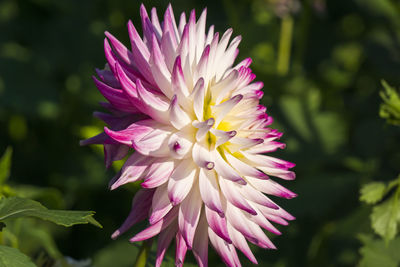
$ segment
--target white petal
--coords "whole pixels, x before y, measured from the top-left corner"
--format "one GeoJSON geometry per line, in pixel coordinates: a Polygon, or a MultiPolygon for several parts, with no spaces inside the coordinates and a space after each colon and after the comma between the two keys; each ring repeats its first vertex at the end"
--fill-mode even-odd
{"type": "Polygon", "coordinates": [[[175,94],[171,100],[171,103],[169,108],[169,112],[170,120],[171,124],[178,130],[182,129],[184,126],[188,125],[192,121],[188,114],[181,109],[179,105],[177,96],[175,94]]]}
{"type": "Polygon", "coordinates": [[[178,220],[180,232],[185,240],[187,245],[190,250],[193,246],[193,242],[197,226],[200,216],[202,204],[200,193],[197,186],[194,186],[187,197],[183,201],[180,206],[178,220]]]}
{"type": "Polygon", "coordinates": [[[206,146],[205,142],[199,143],[201,142],[195,142],[193,146],[192,155],[194,162],[201,168],[205,168],[209,170],[213,169],[215,164],[214,163],[212,158],[212,154],[210,153],[209,149],[206,148],[206,146]]]}
{"type": "Polygon", "coordinates": [[[199,185],[201,197],[206,206],[222,215],[223,215],[223,211],[220,198],[220,192],[219,187],[217,183],[217,177],[215,171],[211,170],[211,171],[201,168],[199,172],[199,185]]]}
{"type": "Polygon", "coordinates": [[[192,187],[193,183],[195,177],[197,172],[197,168],[191,159],[186,159],[181,162],[173,172],[169,180],[168,185],[168,195],[170,200],[173,205],[177,205],[182,202],[189,192],[192,187]]]}

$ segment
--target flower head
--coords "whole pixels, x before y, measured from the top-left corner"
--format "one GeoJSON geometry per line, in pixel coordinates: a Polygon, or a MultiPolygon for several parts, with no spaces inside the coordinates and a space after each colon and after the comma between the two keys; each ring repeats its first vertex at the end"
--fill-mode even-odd
{"type": "Polygon", "coordinates": [[[192,250],[199,266],[207,266],[209,240],[227,266],[241,266],[235,249],[241,250],[252,262],[258,263],[248,245],[247,241],[263,248],[276,249],[262,228],[275,234],[281,234],[270,222],[286,225],[294,218],[271,200],[267,195],[291,198],[296,195],[272,180],[269,175],[292,181],[296,176],[290,169],[294,164],[264,154],[286,146],[276,140],[283,134],[271,128],[272,118],[265,113],[266,108],[258,103],[263,94],[261,82],[253,82],[255,76],[249,67],[251,58],[234,65],[241,37],[236,37],[230,41],[232,29],[227,30],[221,37],[212,25],[206,33],[206,9],[197,21],[194,9],[188,19],[182,14],[177,25],[170,4],[164,15],[164,20],[161,24],[153,7],[150,16],[142,4],[140,11],[143,28],[143,38],[139,35],[132,22],[128,21],[128,30],[132,49],[127,48],[108,32],[104,41],[105,54],[107,61],[105,69],[96,71],[99,78],[93,77],[95,84],[108,102],[101,105],[111,113],[97,112],[93,114],[108,125],[101,134],[82,142],[82,144],[104,144],[105,162],[108,168],[113,161],[129,156],[121,170],[109,183],[112,190],[122,185],[142,180],[141,189],[134,196],[131,211],[127,219],[111,237],[117,237],[139,221],[148,219],[149,226],[131,238],[132,242],[145,240],[158,235],[158,245],[156,266],[160,266],[165,253],[172,240],[176,239],[176,262],[178,266],[183,264],[187,250],[192,250]]]}

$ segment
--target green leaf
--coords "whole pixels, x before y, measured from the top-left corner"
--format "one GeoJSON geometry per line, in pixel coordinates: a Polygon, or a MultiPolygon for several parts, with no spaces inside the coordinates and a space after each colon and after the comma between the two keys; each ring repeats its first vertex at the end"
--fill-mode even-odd
{"type": "Polygon", "coordinates": [[[108,243],[110,244],[97,251],[93,258],[93,266],[99,267],[120,266],[128,266],[132,267],[139,252],[139,248],[136,244],[132,244],[124,240],[122,241],[113,241],[108,243]],[[129,257],[126,256],[129,255],[129,257]]]}
{"type": "Polygon", "coordinates": [[[400,98],[399,93],[385,81],[383,79],[382,84],[384,88],[385,89],[380,92],[380,95],[383,101],[380,108],[379,114],[381,117],[386,119],[388,123],[395,125],[400,126],[400,98]]]}
{"type": "Polygon", "coordinates": [[[25,185],[17,184],[19,185],[14,185],[12,189],[16,196],[18,196],[22,198],[26,198],[38,201],[44,205],[51,209],[63,209],[65,206],[65,202],[63,198],[62,194],[58,189],[47,187],[41,187],[29,185],[25,185]]]}
{"type": "Polygon", "coordinates": [[[370,235],[363,235],[358,236],[363,245],[360,250],[361,258],[359,265],[361,267],[373,267],[380,266],[391,267],[395,267],[399,266],[400,262],[400,254],[398,253],[400,250],[400,237],[393,240],[386,245],[384,241],[380,239],[375,239],[370,235]]]}
{"type": "Polygon", "coordinates": [[[58,259],[62,258],[62,254],[59,250],[52,234],[52,231],[48,228],[46,224],[38,224],[37,221],[24,219],[21,223],[21,231],[18,233],[19,245],[18,247],[23,251],[29,255],[34,255],[40,251],[45,250],[47,255],[54,259],[58,259]]]}
{"type": "Polygon", "coordinates": [[[152,241],[151,239],[147,241],[145,241],[143,242],[140,250],[135,263],[134,266],[137,267],[145,267],[148,258],[149,252],[151,249],[151,245],[152,241]]]}
{"type": "Polygon", "coordinates": [[[363,186],[360,191],[361,196],[360,197],[360,201],[363,201],[369,204],[374,204],[381,200],[385,194],[386,190],[386,187],[384,183],[380,182],[373,182],[363,185],[363,186]]]}
{"type": "Polygon", "coordinates": [[[15,267],[35,267],[35,264],[31,261],[29,257],[19,251],[18,249],[0,245],[0,266],[15,267]]]}
{"type": "Polygon", "coordinates": [[[10,174],[11,164],[12,148],[10,147],[8,147],[3,155],[0,159],[0,185],[2,185],[8,178],[10,174]]]}
{"type": "Polygon", "coordinates": [[[372,227],[378,235],[379,234],[387,242],[394,238],[397,233],[397,225],[400,218],[400,214],[398,201],[397,194],[392,196],[392,197],[381,204],[374,207],[371,215],[372,227]]]}
{"type": "Polygon", "coordinates": [[[48,220],[57,224],[68,227],[77,224],[85,224],[90,223],[98,227],[103,228],[93,217],[94,213],[93,211],[81,211],[59,210],[50,210],[45,207],[38,202],[33,200],[17,197],[10,197],[0,200],[0,221],[11,218],[25,217],[27,216],[39,218],[44,220],[48,220]]]}

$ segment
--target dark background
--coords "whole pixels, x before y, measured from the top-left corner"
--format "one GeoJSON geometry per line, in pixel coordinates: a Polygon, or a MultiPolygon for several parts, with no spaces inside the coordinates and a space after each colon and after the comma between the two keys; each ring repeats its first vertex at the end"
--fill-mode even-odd
{"type": "MultiPolygon", "coordinates": [[[[302,1],[266,0],[211,1],[175,0],[172,3],[176,17],[195,8],[198,16],[204,7],[208,8],[207,26],[214,24],[220,33],[232,26],[235,35],[242,35],[239,58],[253,57],[252,67],[259,80],[265,83],[263,102],[275,119],[274,127],[284,131],[283,142],[287,143],[287,149],[274,154],[296,163],[297,180],[283,184],[298,194],[297,199],[276,201],[298,218],[287,227],[277,226],[283,232],[282,236],[272,238],[279,250],[270,252],[253,247],[260,266],[354,266],[360,261],[358,233],[371,233],[369,217],[371,208],[359,202],[359,190],[361,185],[374,180],[387,181],[396,178],[400,165],[399,128],[387,124],[379,116],[381,78],[396,87],[400,86],[400,3],[393,0],[306,0],[302,1]],[[276,70],[279,58],[288,54],[280,54],[282,20],[293,23],[289,69],[287,73],[276,70]]],[[[106,172],[101,147],[79,147],[79,141],[101,131],[103,124],[90,116],[94,110],[100,110],[98,103],[102,98],[90,79],[96,67],[102,68],[105,63],[103,48],[104,30],[108,31],[128,45],[126,22],[130,19],[140,29],[139,2],[116,0],[87,1],[69,0],[1,0],[0,5],[0,154],[10,145],[14,149],[12,173],[10,183],[16,186],[29,184],[49,193],[33,195],[48,207],[96,211],[96,218],[105,228],[100,229],[87,225],[67,229],[45,225],[56,241],[52,247],[75,259],[91,258],[94,266],[132,266],[139,246],[128,244],[128,238],[138,231],[139,226],[116,241],[109,239],[112,232],[122,223],[130,208],[131,199],[138,185],[134,185],[111,192],[107,188],[108,182],[118,169],[119,163],[106,172]]],[[[31,245],[20,241],[21,249],[34,259],[51,254],[43,241],[31,245]]],[[[155,5],[161,18],[168,1],[143,1],[148,10],[155,5]]],[[[210,250],[210,266],[223,266],[214,251],[210,250]]],[[[251,266],[249,261],[241,257],[243,266],[251,266]]],[[[193,258],[188,252],[187,263],[195,263],[193,258]]],[[[151,254],[149,264],[153,265],[155,256],[151,254]]],[[[168,257],[174,257],[173,247],[168,257]]],[[[168,258],[168,265],[174,261],[168,258]]]]}

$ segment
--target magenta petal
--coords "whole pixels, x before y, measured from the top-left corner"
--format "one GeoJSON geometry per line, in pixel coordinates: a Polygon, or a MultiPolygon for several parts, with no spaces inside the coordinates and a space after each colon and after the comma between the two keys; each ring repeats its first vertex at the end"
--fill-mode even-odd
{"type": "Polygon", "coordinates": [[[117,108],[129,113],[135,113],[137,109],[133,107],[133,109],[131,104],[122,90],[116,89],[109,86],[100,81],[95,77],[93,75],[93,80],[95,84],[101,93],[111,104],[117,108]]]}
{"type": "Polygon", "coordinates": [[[248,245],[246,240],[242,234],[236,230],[230,225],[228,223],[228,228],[229,234],[231,237],[233,245],[240,250],[245,254],[247,258],[255,264],[259,264],[258,263],[256,259],[248,245]]]}
{"type": "Polygon", "coordinates": [[[112,234],[112,238],[115,239],[119,236],[125,232],[135,224],[143,220],[147,217],[148,213],[148,209],[150,208],[151,204],[151,200],[154,193],[153,189],[148,190],[146,189],[142,189],[137,192],[134,197],[132,201],[132,207],[130,212],[128,216],[124,222],[119,229],[112,234]]]}
{"type": "Polygon", "coordinates": [[[227,227],[226,219],[225,217],[221,217],[221,215],[205,206],[205,212],[207,220],[209,226],[216,234],[227,242],[232,244],[232,242],[229,235],[227,227]]]}
{"type": "Polygon", "coordinates": [[[130,242],[134,242],[141,241],[151,238],[158,234],[167,227],[175,220],[177,216],[178,210],[177,208],[173,208],[165,217],[154,224],[145,229],[130,239],[130,242]]]}
{"type": "Polygon", "coordinates": [[[185,259],[186,253],[188,248],[184,239],[178,230],[178,232],[176,236],[176,253],[175,266],[178,267],[182,267],[185,259]]]}
{"type": "Polygon", "coordinates": [[[226,265],[230,267],[234,267],[241,266],[239,260],[237,256],[236,251],[233,245],[227,243],[222,239],[218,236],[209,228],[208,233],[211,243],[226,265]]]}
{"type": "Polygon", "coordinates": [[[124,145],[116,144],[104,144],[105,163],[106,167],[107,168],[111,167],[112,163],[115,161],[121,160],[122,159],[127,155],[129,151],[129,147],[124,145]]]}
{"type": "Polygon", "coordinates": [[[256,215],[257,213],[240,193],[232,181],[227,180],[222,177],[220,177],[219,182],[220,187],[223,194],[228,201],[232,204],[240,209],[249,213],[249,214],[256,215]]]}
{"type": "Polygon", "coordinates": [[[175,236],[177,232],[177,225],[175,224],[171,224],[171,225],[161,232],[158,238],[157,243],[157,247],[156,260],[155,267],[161,267],[162,261],[167,250],[171,242],[175,236]]]}
{"type": "Polygon", "coordinates": [[[147,158],[136,152],[129,157],[123,166],[120,172],[120,176],[116,180],[111,183],[110,189],[113,190],[117,188],[122,185],[136,181],[144,178],[145,172],[148,168],[148,164],[152,162],[152,159],[147,158]]]}
{"type": "Polygon", "coordinates": [[[149,168],[146,176],[144,182],[140,185],[144,188],[152,188],[160,186],[168,181],[169,178],[173,171],[175,166],[175,162],[173,161],[168,160],[164,158],[164,159],[154,162],[149,168]]]}
{"type": "Polygon", "coordinates": [[[81,140],[80,143],[81,146],[84,146],[94,144],[102,144],[106,142],[109,138],[106,133],[101,133],[93,137],[89,138],[85,140],[81,140]]]}

